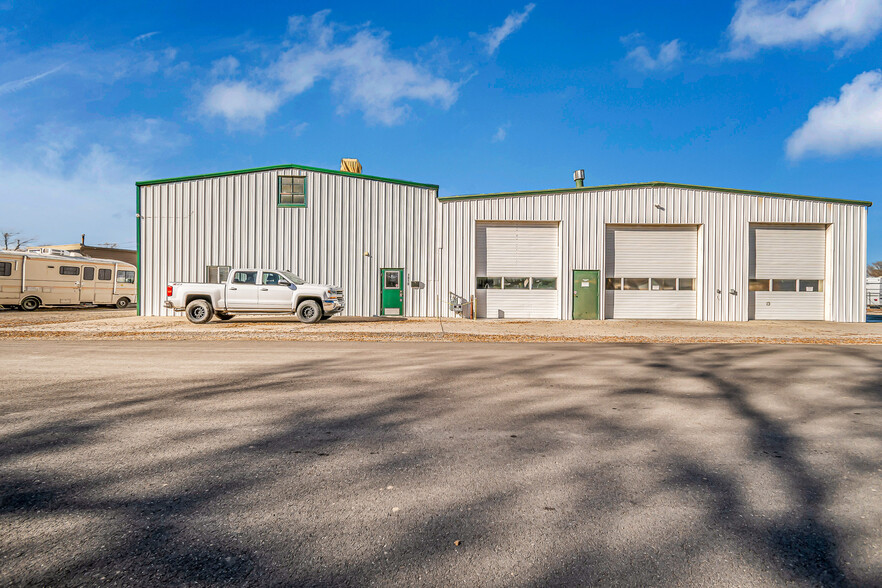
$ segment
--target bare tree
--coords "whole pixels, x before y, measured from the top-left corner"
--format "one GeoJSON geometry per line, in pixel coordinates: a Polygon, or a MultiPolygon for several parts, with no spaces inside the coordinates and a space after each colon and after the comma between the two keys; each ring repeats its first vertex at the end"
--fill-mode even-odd
{"type": "Polygon", "coordinates": [[[2,235],[3,239],[3,249],[20,250],[26,248],[30,244],[34,242],[36,238],[32,237],[22,237],[20,232],[14,231],[3,231],[2,235]]]}
{"type": "Polygon", "coordinates": [[[882,261],[871,262],[867,267],[868,276],[873,277],[882,277],[882,261]]]}

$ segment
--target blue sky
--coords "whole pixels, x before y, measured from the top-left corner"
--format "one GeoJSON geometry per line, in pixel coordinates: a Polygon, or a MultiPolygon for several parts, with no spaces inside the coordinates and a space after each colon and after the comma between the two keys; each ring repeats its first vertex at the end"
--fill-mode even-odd
{"type": "Polygon", "coordinates": [[[134,181],[286,163],[336,168],[341,157],[358,157],[369,174],[440,184],[442,195],[569,187],[574,169],[584,168],[590,185],[658,180],[875,201],[870,211],[869,258],[882,260],[882,0],[582,3],[575,7],[560,2],[498,3],[453,2],[406,6],[399,3],[153,3],[148,9],[121,3],[0,2],[0,227],[48,242],[75,242],[84,231],[89,242],[134,247],[134,181]]]}

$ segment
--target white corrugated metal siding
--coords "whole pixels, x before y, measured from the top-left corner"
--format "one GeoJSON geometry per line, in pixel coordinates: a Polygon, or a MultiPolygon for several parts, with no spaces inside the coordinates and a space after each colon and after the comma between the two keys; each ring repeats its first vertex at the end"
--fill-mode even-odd
{"type": "Polygon", "coordinates": [[[453,316],[446,304],[448,291],[470,298],[476,294],[476,223],[497,221],[552,222],[559,226],[558,318],[572,317],[572,270],[606,270],[605,234],[607,225],[697,225],[696,315],[700,320],[739,321],[748,319],[749,225],[782,223],[826,226],[824,319],[834,321],[864,321],[867,211],[863,205],[741,193],[707,188],[672,186],[620,187],[437,200],[433,188],[311,171],[282,168],[157,183],[140,186],[141,313],[154,315],[170,313],[161,307],[167,282],[205,280],[206,265],[265,266],[290,269],[311,281],[340,285],[346,290],[347,314],[369,316],[379,312],[379,268],[405,267],[405,314],[409,316],[453,316]],[[279,174],[307,175],[307,208],[277,208],[276,179],[279,174]],[[422,282],[422,288],[410,288],[410,281],[422,282]]]}
{"type": "MultiPolygon", "coordinates": [[[[484,221],[551,221],[559,223],[561,269],[560,318],[572,317],[572,269],[605,270],[604,234],[607,224],[669,225],[686,224],[698,226],[697,316],[700,320],[721,321],[742,321],[748,319],[748,295],[749,225],[753,223],[795,223],[828,225],[826,296],[826,321],[864,322],[864,276],[866,257],[866,207],[861,205],[673,186],[648,186],[532,194],[528,193],[482,197],[442,199],[441,232],[443,239],[440,279],[445,280],[441,289],[469,297],[475,292],[475,225],[484,221]]],[[[605,307],[605,295],[600,304],[605,307]]]]}
{"type": "Polygon", "coordinates": [[[345,290],[346,315],[369,316],[378,314],[380,303],[380,267],[404,267],[406,316],[432,316],[447,298],[440,291],[439,268],[436,189],[294,168],[282,168],[140,186],[142,295],[141,314],[168,315],[173,313],[162,307],[167,282],[206,280],[206,265],[287,269],[314,283],[339,285],[345,290]],[[277,179],[279,175],[307,176],[307,206],[303,208],[277,207],[277,179]],[[412,280],[421,282],[421,288],[409,287],[412,280]]]}
{"type": "MultiPolygon", "coordinates": [[[[558,233],[557,223],[479,223],[476,227],[476,276],[488,276],[506,278],[556,278],[560,287],[559,273],[560,273],[558,233]]],[[[559,290],[508,289],[477,290],[477,316],[481,318],[559,318],[559,290]]]]}

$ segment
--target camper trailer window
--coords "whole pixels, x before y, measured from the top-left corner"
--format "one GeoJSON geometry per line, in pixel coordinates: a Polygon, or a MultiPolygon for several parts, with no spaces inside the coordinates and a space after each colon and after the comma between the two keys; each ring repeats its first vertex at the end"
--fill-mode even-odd
{"type": "Polygon", "coordinates": [[[80,275],[80,268],[73,266],[60,266],[59,271],[60,275],[80,275]]]}
{"type": "Polygon", "coordinates": [[[134,283],[135,276],[135,272],[131,270],[122,270],[117,272],[117,283],[134,283]]]}
{"type": "Polygon", "coordinates": [[[91,267],[87,267],[83,268],[83,279],[86,280],[94,280],[95,276],[95,268],[91,267]]]}
{"type": "Polygon", "coordinates": [[[112,279],[112,270],[108,269],[98,269],[98,279],[108,281],[112,279]]]}
{"type": "Polygon", "coordinates": [[[0,262],[0,276],[10,276],[12,268],[12,262],[0,262]]]}

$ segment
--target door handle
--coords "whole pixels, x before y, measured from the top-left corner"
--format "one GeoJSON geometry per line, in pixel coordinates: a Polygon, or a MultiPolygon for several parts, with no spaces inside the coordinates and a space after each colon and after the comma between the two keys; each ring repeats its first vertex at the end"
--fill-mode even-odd
{"type": "Polygon", "coordinates": [[[230,290],[237,290],[237,288],[235,287],[231,287],[230,290]]]}
{"type": "Polygon", "coordinates": [[[268,291],[268,288],[262,288],[259,290],[264,291],[268,291]]]}

